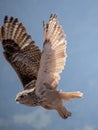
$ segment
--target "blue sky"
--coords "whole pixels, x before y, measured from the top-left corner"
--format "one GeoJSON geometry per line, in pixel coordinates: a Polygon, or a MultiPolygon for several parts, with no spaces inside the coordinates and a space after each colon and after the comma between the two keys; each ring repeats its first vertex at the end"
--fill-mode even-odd
{"type": "Polygon", "coordinates": [[[55,130],[53,129],[60,130],[98,130],[98,116],[97,112],[98,108],[98,73],[98,15],[98,1],[96,0],[37,0],[19,0],[21,1],[13,0],[0,0],[0,25],[2,25],[4,16],[6,15],[11,16],[18,17],[21,22],[23,23],[26,28],[28,33],[32,35],[32,39],[35,40],[37,45],[42,49],[43,34],[43,30],[42,23],[43,20],[48,21],[49,17],[51,13],[57,13],[59,21],[67,35],[67,56],[68,54],[66,65],[64,70],[61,75],[61,79],[58,87],[64,91],[74,91],[79,90],[84,93],[84,99],[79,99],[73,100],[70,102],[65,103],[65,106],[73,113],[71,117],[66,120],[61,119],[55,111],[48,111],[41,108],[40,107],[30,108],[22,105],[16,104],[15,100],[14,100],[17,93],[22,90],[22,86],[16,74],[12,68],[3,56],[2,51],[2,46],[0,46],[0,129],[4,130],[8,130],[12,129],[17,130],[22,130],[20,129],[29,130],[55,130]]]}

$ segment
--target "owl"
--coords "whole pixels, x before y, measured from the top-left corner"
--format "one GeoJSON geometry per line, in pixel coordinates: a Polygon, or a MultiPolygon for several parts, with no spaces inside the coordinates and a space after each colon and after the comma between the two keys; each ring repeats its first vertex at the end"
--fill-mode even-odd
{"type": "Polygon", "coordinates": [[[66,61],[67,56],[66,51],[66,44],[67,44],[66,40],[66,36],[63,29],[61,25],[59,24],[58,19],[56,14],[51,14],[51,15],[48,22],[47,23],[43,22],[44,36],[43,41],[43,45],[42,52],[36,44],[35,41],[33,41],[31,37],[27,32],[24,26],[21,22],[19,22],[18,18],[11,17],[5,16],[3,25],[1,26],[0,27],[0,41],[2,45],[4,51],[3,52],[4,56],[6,59],[16,72],[23,86],[23,91],[18,93],[16,96],[16,102],[20,103],[21,104],[33,107],[36,106],[40,106],[46,109],[51,110],[55,109],[62,118],[65,119],[70,116],[71,116],[71,112],[68,111],[65,107],[63,103],[63,99],[65,101],[69,101],[70,99],[77,98],[82,98],[84,94],[79,91],[71,92],[63,92],[58,89],[58,85],[60,78],[60,74],[64,68],[66,61]]]}

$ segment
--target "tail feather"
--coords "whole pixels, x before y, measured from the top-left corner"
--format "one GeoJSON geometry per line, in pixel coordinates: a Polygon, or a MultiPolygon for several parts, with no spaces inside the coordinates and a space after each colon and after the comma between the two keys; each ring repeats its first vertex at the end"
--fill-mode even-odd
{"type": "Polygon", "coordinates": [[[74,92],[60,92],[60,96],[63,100],[67,100],[68,101],[73,98],[82,98],[83,97],[83,93],[79,92],[81,91],[78,91],[74,92]]]}

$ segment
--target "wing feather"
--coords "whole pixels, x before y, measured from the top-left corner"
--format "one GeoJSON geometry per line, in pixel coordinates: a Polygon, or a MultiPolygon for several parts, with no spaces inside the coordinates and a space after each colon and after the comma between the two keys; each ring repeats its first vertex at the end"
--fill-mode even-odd
{"type": "Polygon", "coordinates": [[[26,30],[22,23],[19,22],[17,18],[13,18],[12,16],[9,20],[7,16],[5,16],[4,23],[0,28],[0,40],[2,43],[3,49],[4,47],[4,52],[3,52],[5,57],[9,63],[10,63],[17,73],[24,87],[24,89],[30,88],[34,87],[36,82],[39,68],[40,60],[41,56],[41,52],[38,46],[36,46],[34,41],[32,41],[31,36],[27,34],[26,30]]]}
{"type": "Polygon", "coordinates": [[[66,45],[65,34],[61,26],[58,22],[57,17],[56,15],[52,15],[49,20],[48,24],[43,23],[44,27],[44,37],[43,46],[43,50],[40,63],[40,68],[38,74],[38,76],[36,84],[36,92],[40,93],[43,88],[48,86],[49,87],[53,89],[57,88],[58,82],[60,79],[60,74],[64,68],[65,63],[67,55],[66,52],[66,45]]]}

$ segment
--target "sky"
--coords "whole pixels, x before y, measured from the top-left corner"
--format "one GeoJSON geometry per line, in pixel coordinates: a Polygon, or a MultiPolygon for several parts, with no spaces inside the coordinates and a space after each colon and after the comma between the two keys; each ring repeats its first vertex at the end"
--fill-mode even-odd
{"type": "Polygon", "coordinates": [[[98,130],[98,116],[97,112],[98,108],[98,1],[96,0],[19,0],[21,1],[15,0],[0,0],[0,26],[3,22],[3,19],[5,15],[17,17],[24,25],[26,27],[27,31],[32,37],[33,40],[35,40],[37,45],[42,49],[43,33],[43,29],[42,22],[43,20],[48,21],[51,13],[57,13],[59,22],[61,24],[66,34],[67,38],[67,55],[68,55],[65,68],[61,75],[61,79],[59,83],[59,88],[65,91],[82,91],[84,94],[84,98],[80,99],[75,99],[70,102],[66,102],[64,103],[68,110],[72,112],[72,116],[65,120],[61,119],[55,110],[46,110],[40,107],[27,107],[16,103],[15,100],[16,94],[23,89],[19,79],[15,72],[9,64],[5,59],[2,53],[3,50],[0,44],[0,129],[3,130],[12,130],[10,129],[19,130],[23,129],[26,130],[68,130],[98,130]]]}

